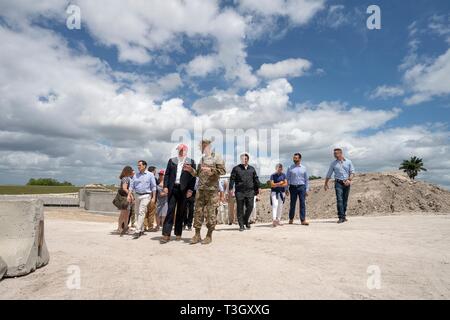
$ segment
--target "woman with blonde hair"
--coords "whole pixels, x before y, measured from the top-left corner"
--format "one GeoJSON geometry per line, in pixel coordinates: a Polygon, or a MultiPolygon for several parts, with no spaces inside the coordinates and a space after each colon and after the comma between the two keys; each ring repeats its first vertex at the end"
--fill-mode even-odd
{"type": "Polygon", "coordinates": [[[270,197],[272,207],[273,223],[273,227],[281,226],[281,221],[283,206],[285,199],[285,192],[288,185],[287,178],[283,171],[283,166],[281,163],[276,165],[276,172],[270,176],[271,192],[271,199],[270,197]]]}

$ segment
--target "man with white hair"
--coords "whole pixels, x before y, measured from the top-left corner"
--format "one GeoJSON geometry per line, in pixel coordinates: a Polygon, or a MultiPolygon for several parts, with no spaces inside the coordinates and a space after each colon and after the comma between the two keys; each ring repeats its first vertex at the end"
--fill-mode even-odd
{"type": "Polygon", "coordinates": [[[338,223],[343,223],[347,221],[346,216],[347,205],[350,189],[354,175],[355,171],[352,161],[349,159],[344,157],[343,150],[340,148],[334,148],[334,154],[335,160],[331,163],[327,174],[324,186],[326,192],[329,188],[328,183],[334,173],[335,183],[335,189],[337,201],[337,209],[339,218],[338,223]]]}
{"type": "Polygon", "coordinates": [[[167,243],[170,239],[171,231],[175,223],[174,231],[177,241],[181,240],[185,211],[186,199],[191,197],[193,193],[196,179],[191,172],[192,168],[195,168],[195,161],[187,157],[188,146],[184,144],[180,144],[177,146],[178,156],[173,158],[169,159],[164,177],[164,193],[168,194],[168,208],[166,217],[164,221],[161,243],[167,243]]]}

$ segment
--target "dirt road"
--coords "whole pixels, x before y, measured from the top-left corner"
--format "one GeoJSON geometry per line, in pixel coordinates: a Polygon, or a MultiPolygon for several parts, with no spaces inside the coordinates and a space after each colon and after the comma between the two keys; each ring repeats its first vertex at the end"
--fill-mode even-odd
{"type": "Polygon", "coordinates": [[[46,217],[46,239],[51,258],[49,265],[27,276],[14,279],[5,279],[0,282],[0,299],[9,299],[200,299],[382,299],[425,299],[450,298],[450,215],[363,217],[352,218],[347,224],[337,225],[334,220],[314,220],[308,228],[298,225],[286,225],[274,229],[265,224],[255,225],[250,231],[238,232],[235,226],[219,226],[214,235],[213,244],[208,246],[187,244],[193,232],[184,232],[183,241],[161,245],[158,241],[160,234],[149,233],[138,240],[132,240],[130,236],[119,237],[110,233],[116,226],[112,217],[103,217],[104,221],[90,221],[86,218],[71,219],[51,211],[46,217]],[[80,274],[80,288],[76,290],[78,270],[80,274]]]}

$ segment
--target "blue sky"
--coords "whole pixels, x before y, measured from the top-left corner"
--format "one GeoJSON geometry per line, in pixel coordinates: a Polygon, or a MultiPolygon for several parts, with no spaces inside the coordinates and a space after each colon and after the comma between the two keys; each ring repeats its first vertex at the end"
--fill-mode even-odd
{"type": "Polygon", "coordinates": [[[394,171],[401,160],[413,155],[422,156],[429,171],[420,178],[450,187],[450,176],[448,119],[450,114],[450,31],[450,3],[444,0],[416,1],[412,5],[404,1],[248,0],[218,2],[197,0],[187,3],[180,1],[73,1],[81,10],[81,30],[69,30],[66,25],[68,1],[47,0],[36,4],[30,1],[4,1],[0,6],[0,40],[8,45],[0,55],[0,86],[4,95],[1,101],[0,158],[1,183],[25,183],[30,177],[47,176],[80,184],[94,182],[114,183],[121,167],[143,157],[161,168],[175,147],[170,135],[177,128],[191,129],[196,120],[218,130],[264,128],[281,130],[279,161],[289,164],[292,152],[302,151],[311,174],[324,176],[333,146],[341,145],[360,171],[394,171]],[[366,28],[367,7],[374,4],[381,8],[381,30],[370,30],[366,28]],[[26,168],[16,168],[19,161],[26,168]]]}

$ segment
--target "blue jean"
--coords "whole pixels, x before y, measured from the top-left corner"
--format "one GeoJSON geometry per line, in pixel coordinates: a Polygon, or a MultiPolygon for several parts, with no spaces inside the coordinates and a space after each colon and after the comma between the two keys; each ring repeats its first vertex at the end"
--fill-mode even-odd
{"type": "Polygon", "coordinates": [[[335,187],[337,202],[337,206],[338,216],[341,220],[342,219],[346,217],[347,204],[350,190],[350,186],[347,186],[337,181],[335,183],[335,187]]]}
{"type": "Polygon", "coordinates": [[[298,197],[300,201],[300,219],[301,221],[305,221],[306,217],[306,204],[305,200],[306,196],[306,187],[305,185],[301,185],[295,186],[291,185],[289,186],[290,200],[290,204],[289,219],[293,221],[295,214],[295,209],[297,201],[298,197]]]}

